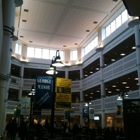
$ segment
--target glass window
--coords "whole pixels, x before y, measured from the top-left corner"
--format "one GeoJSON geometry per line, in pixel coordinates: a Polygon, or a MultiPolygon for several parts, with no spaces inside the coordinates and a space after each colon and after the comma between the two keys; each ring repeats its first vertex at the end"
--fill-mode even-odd
{"type": "Polygon", "coordinates": [[[21,55],[21,53],[22,45],[20,43],[16,42],[15,51],[15,53],[21,55]]]}
{"type": "Polygon", "coordinates": [[[115,19],[111,24],[111,33],[115,31],[116,29],[115,19]]]}
{"type": "Polygon", "coordinates": [[[41,58],[42,49],[39,48],[35,48],[35,58],[41,58]]]}
{"type": "Polygon", "coordinates": [[[27,50],[27,57],[34,57],[34,48],[32,47],[28,47],[27,50]]]}
{"type": "Polygon", "coordinates": [[[116,28],[120,27],[121,25],[121,15],[119,15],[116,19],[116,28]]]}
{"type": "Polygon", "coordinates": [[[106,36],[107,38],[110,34],[110,26],[109,24],[106,28],[106,36]]]}
{"type": "Polygon", "coordinates": [[[49,59],[49,49],[43,49],[42,52],[42,58],[45,59],[49,59]]]}
{"type": "Polygon", "coordinates": [[[71,58],[69,59],[73,60],[77,60],[77,50],[72,50],[71,53],[70,57],[71,55],[71,58]]]}
{"type": "Polygon", "coordinates": [[[98,36],[93,40],[95,40],[94,45],[95,48],[98,44],[98,36]]]}
{"type": "Polygon", "coordinates": [[[51,59],[52,61],[53,56],[56,56],[56,50],[50,50],[50,55],[49,59],[51,59]]]}
{"type": "Polygon", "coordinates": [[[58,51],[60,52],[60,56],[61,60],[64,60],[64,51],[58,51]]]}
{"type": "Polygon", "coordinates": [[[82,48],[82,57],[86,56],[85,55],[85,48],[82,48]]]}
{"type": "Polygon", "coordinates": [[[128,19],[128,14],[126,9],[122,14],[122,23],[126,22],[128,19]]]}

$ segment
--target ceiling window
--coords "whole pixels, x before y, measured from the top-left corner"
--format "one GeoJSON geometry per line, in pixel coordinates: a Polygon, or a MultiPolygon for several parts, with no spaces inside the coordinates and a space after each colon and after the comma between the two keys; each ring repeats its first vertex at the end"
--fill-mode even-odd
{"type": "Polygon", "coordinates": [[[60,53],[61,60],[64,60],[64,51],[59,51],[60,53]]]}
{"type": "Polygon", "coordinates": [[[42,49],[42,58],[45,59],[49,59],[49,49],[42,49]]]}
{"type": "Polygon", "coordinates": [[[53,56],[56,56],[56,50],[50,50],[50,55],[49,59],[51,59],[52,61],[53,56]]]}
{"type": "Polygon", "coordinates": [[[34,57],[34,48],[32,47],[28,47],[27,50],[27,57],[34,57]]]}
{"type": "Polygon", "coordinates": [[[104,28],[102,30],[102,38],[103,40],[116,30],[118,28],[129,19],[129,14],[128,16],[127,10],[125,10],[114,19],[113,20],[113,21],[104,28]]]}
{"type": "Polygon", "coordinates": [[[70,55],[70,59],[73,60],[77,60],[77,50],[71,50],[70,55]]]}
{"type": "Polygon", "coordinates": [[[15,51],[15,53],[21,55],[21,53],[22,45],[18,42],[16,42],[15,51]]]}
{"type": "Polygon", "coordinates": [[[35,48],[35,58],[41,58],[42,53],[42,49],[38,48],[35,48]]]}
{"type": "MultiPolygon", "coordinates": [[[[52,60],[53,57],[56,56],[56,50],[44,49],[40,48],[28,47],[27,50],[27,57],[40,58],[44,59],[48,59],[52,60]]],[[[60,53],[61,60],[64,60],[64,51],[59,51],[60,53]]]]}
{"type": "Polygon", "coordinates": [[[98,36],[96,36],[86,47],[82,48],[82,57],[87,54],[92,50],[98,45],[98,36]]]}

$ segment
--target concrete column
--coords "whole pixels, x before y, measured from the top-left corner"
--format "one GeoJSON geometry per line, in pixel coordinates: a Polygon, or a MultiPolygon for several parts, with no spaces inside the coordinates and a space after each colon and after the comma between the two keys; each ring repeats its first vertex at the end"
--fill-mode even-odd
{"type": "MultiPolygon", "coordinates": [[[[12,34],[14,31],[14,27],[13,29],[14,24],[15,10],[16,4],[16,0],[2,0],[2,4],[3,22],[3,33],[2,48],[1,52],[0,67],[0,103],[1,101],[0,110],[0,135],[2,135],[3,124],[2,121],[3,123],[4,109],[5,111],[4,104],[5,95],[7,92],[7,82],[9,79],[10,72],[9,71],[11,64],[11,58],[12,46],[12,42],[14,38],[13,39],[12,34]]],[[[22,0],[19,0],[18,3],[21,1],[22,0]]]]}
{"type": "Polygon", "coordinates": [[[24,64],[21,64],[20,73],[20,85],[19,89],[18,100],[21,101],[22,95],[23,83],[24,69],[24,64]]]}
{"type": "Polygon", "coordinates": [[[102,117],[101,122],[102,128],[106,127],[106,118],[104,104],[105,100],[104,102],[105,98],[105,88],[103,76],[104,61],[103,52],[103,48],[99,48],[95,51],[98,51],[100,54],[100,77],[101,75],[100,80],[101,95],[101,115],[102,117]]]}
{"type": "Polygon", "coordinates": [[[68,67],[66,67],[65,72],[65,78],[68,78],[68,67]]]}
{"type": "Polygon", "coordinates": [[[3,22],[2,18],[3,20],[2,15],[2,0],[0,0],[0,61],[1,59],[1,55],[2,47],[3,33],[3,22]]]}
{"type": "Polygon", "coordinates": [[[83,98],[83,94],[82,85],[83,73],[82,66],[80,66],[80,86],[79,84],[80,92],[80,125],[84,126],[83,125],[83,103],[82,103],[84,99],[83,98]]]}
{"type": "MultiPolygon", "coordinates": [[[[139,31],[140,20],[139,19],[135,19],[131,21],[128,23],[128,25],[130,28],[134,28],[135,38],[136,52],[137,64],[138,78],[139,86],[140,84],[140,29],[139,31]]],[[[139,89],[139,98],[140,96],[140,87],[139,89]]]]}

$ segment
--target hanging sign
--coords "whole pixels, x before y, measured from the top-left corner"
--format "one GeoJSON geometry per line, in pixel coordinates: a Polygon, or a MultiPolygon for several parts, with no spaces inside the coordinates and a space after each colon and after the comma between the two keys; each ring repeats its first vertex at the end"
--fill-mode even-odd
{"type": "Polygon", "coordinates": [[[48,76],[37,76],[36,79],[36,86],[35,101],[35,108],[38,109],[50,109],[51,107],[52,97],[52,93],[53,89],[51,88],[53,88],[52,84],[53,86],[53,81],[52,77],[48,76]]]}
{"type": "Polygon", "coordinates": [[[56,92],[56,104],[55,108],[58,109],[68,110],[71,109],[71,88],[72,84],[71,79],[61,78],[57,78],[56,81],[56,87],[57,85],[56,92]]]}
{"type": "Polygon", "coordinates": [[[89,110],[88,106],[85,106],[83,109],[83,117],[84,119],[88,119],[89,115],[89,110]]]}
{"type": "Polygon", "coordinates": [[[89,108],[89,119],[94,119],[94,108],[89,108]]]}
{"type": "Polygon", "coordinates": [[[121,118],[122,118],[122,106],[121,105],[117,105],[116,108],[116,117],[121,118]]]}
{"type": "Polygon", "coordinates": [[[29,115],[30,113],[30,98],[21,98],[21,115],[29,115]]]}

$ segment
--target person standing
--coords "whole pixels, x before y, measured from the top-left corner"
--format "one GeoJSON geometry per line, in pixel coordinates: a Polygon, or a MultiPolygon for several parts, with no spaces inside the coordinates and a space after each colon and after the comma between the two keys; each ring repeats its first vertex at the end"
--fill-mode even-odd
{"type": "Polygon", "coordinates": [[[19,136],[21,140],[25,140],[25,139],[27,135],[27,127],[26,123],[22,120],[19,128],[19,136]]]}
{"type": "Polygon", "coordinates": [[[17,124],[15,119],[13,119],[10,127],[10,134],[11,140],[15,140],[15,139],[17,132],[17,124]]]}

